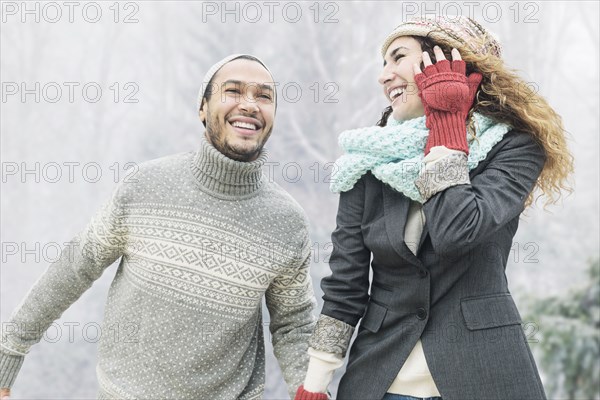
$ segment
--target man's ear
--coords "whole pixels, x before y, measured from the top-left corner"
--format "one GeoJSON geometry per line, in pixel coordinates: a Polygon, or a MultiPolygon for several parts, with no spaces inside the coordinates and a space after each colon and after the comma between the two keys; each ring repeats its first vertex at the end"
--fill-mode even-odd
{"type": "Polygon", "coordinates": [[[204,100],[203,98],[201,105],[201,107],[199,111],[199,116],[201,120],[205,125],[206,121],[206,107],[207,107],[205,98],[204,100]]]}

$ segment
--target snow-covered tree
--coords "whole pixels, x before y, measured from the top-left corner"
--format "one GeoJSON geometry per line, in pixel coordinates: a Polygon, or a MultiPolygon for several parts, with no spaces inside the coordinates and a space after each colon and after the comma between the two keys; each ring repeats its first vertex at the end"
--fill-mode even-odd
{"type": "Polygon", "coordinates": [[[554,399],[600,399],[600,260],[596,259],[591,261],[588,269],[589,281],[585,284],[572,289],[565,295],[546,298],[539,298],[532,301],[531,316],[526,321],[536,321],[536,333],[528,339],[538,342],[531,345],[537,354],[541,369],[547,377],[545,384],[548,397],[554,399]]]}

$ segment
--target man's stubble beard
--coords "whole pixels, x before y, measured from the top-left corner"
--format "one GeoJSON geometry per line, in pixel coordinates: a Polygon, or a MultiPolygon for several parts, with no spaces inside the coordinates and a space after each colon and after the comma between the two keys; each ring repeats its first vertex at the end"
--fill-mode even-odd
{"type": "Polygon", "coordinates": [[[216,118],[213,120],[209,111],[207,111],[207,120],[206,131],[210,142],[216,149],[227,157],[237,161],[246,162],[250,161],[258,155],[271,135],[273,127],[269,130],[265,136],[255,145],[253,149],[245,150],[247,149],[240,149],[230,145],[227,140],[225,135],[222,136],[218,133],[224,131],[225,127],[216,118]]]}

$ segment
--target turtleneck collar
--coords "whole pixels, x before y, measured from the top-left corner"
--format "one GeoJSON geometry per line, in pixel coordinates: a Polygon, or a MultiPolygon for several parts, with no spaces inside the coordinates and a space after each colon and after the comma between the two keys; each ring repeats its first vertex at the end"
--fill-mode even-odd
{"type": "Polygon", "coordinates": [[[260,190],[264,182],[263,177],[262,168],[268,157],[267,151],[263,148],[256,160],[248,162],[237,161],[227,157],[216,149],[206,138],[202,133],[200,149],[193,155],[191,167],[192,172],[202,189],[206,192],[219,198],[232,199],[251,196],[260,190]]]}

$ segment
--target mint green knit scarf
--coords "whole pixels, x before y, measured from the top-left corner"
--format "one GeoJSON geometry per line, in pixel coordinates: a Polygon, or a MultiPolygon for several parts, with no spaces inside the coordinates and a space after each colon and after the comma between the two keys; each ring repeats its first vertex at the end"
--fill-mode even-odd
{"type": "MultiPolygon", "coordinates": [[[[360,178],[369,171],[378,179],[415,201],[423,203],[423,199],[414,182],[424,167],[424,150],[429,131],[425,124],[425,116],[401,122],[396,121],[391,116],[386,127],[374,126],[344,131],[339,135],[339,144],[346,153],[336,160],[330,188],[332,192],[337,193],[350,190],[360,178]]],[[[468,166],[470,170],[476,167],[480,161],[484,160],[491,148],[501,140],[511,127],[502,123],[497,123],[484,115],[473,113],[477,140],[473,140],[469,144],[468,166]]]]}

